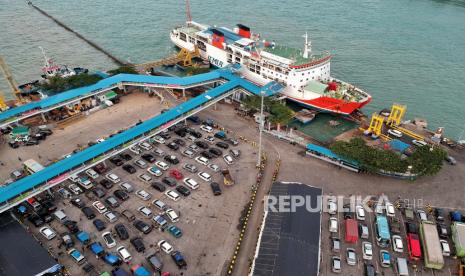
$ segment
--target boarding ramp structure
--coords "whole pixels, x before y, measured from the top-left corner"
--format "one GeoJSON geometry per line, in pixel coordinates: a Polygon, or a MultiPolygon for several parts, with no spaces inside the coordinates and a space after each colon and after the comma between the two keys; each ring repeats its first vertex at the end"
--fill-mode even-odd
{"type": "MultiPolygon", "coordinates": [[[[102,142],[89,147],[55,163],[35,173],[10,184],[0,187],[0,213],[4,212],[26,200],[55,186],[67,180],[69,176],[82,172],[107,159],[126,150],[133,145],[149,139],[167,128],[180,122],[221,100],[239,91],[250,94],[270,96],[280,92],[281,85],[272,82],[262,87],[257,86],[235,75],[233,70],[227,68],[217,70],[213,72],[196,76],[196,79],[179,78],[121,74],[101,81],[95,85],[83,88],[88,93],[94,93],[91,88],[100,89],[117,85],[130,83],[131,85],[144,83],[150,85],[157,84],[161,86],[176,85],[189,85],[189,82],[203,83],[214,78],[221,78],[224,82],[220,85],[200,95],[178,105],[121,133],[115,135],[102,142]]],[[[67,91],[63,97],[71,97],[70,93],[75,93],[79,95],[82,91],[67,91]]]]}

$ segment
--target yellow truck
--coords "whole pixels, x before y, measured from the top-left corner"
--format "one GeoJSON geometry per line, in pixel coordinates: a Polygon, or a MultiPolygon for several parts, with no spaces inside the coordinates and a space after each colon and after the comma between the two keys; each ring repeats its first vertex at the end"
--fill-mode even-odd
{"type": "Polygon", "coordinates": [[[232,178],[232,177],[228,169],[224,169],[223,171],[222,169],[222,174],[224,178],[224,185],[226,186],[230,186],[235,184],[233,179],[232,178]]]}

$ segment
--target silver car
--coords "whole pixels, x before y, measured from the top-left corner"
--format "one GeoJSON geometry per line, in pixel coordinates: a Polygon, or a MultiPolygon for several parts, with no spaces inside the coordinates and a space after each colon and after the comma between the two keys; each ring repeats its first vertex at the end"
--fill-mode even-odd
{"type": "Polygon", "coordinates": [[[346,254],[347,260],[347,264],[353,266],[355,266],[357,263],[357,257],[356,252],[354,248],[347,248],[346,254]]]}

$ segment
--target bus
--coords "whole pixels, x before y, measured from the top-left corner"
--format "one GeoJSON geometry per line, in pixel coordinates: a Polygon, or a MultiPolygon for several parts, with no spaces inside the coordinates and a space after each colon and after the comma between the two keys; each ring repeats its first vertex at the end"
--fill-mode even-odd
{"type": "Polygon", "coordinates": [[[382,215],[377,215],[375,218],[375,223],[376,241],[378,245],[379,246],[384,248],[389,246],[391,239],[391,237],[387,219],[386,216],[382,215]]]}
{"type": "Polygon", "coordinates": [[[27,160],[23,163],[24,169],[28,174],[33,174],[39,171],[44,169],[44,166],[43,166],[39,163],[33,159],[28,159],[30,160],[27,160]]]}

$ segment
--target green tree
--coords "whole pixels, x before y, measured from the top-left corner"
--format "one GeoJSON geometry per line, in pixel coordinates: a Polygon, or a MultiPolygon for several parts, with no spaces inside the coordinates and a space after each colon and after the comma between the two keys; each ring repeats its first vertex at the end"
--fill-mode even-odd
{"type": "Polygon", "coordinates": [[[40,85],[42,89],[47,91],[52,94],[59,93],[68,90],[80,87],[87,86],[94,84],[103,79],[99,76],[91,74],[80,74],[65,78],[58,76],[53,77],[49,78],[46,82],[44,82],[40,85]]]}
{"type": "Polygon", "coordinates": [[[134,66],[130,65],[123,65],[116,69],[110,70],[109,69],[108,74],[112,75],[123,74],[138,74],[138,73],[134,66]]]}
{"type": "Polygon", "coordinates": [[[276,124],[279,132],[281,125],[285,125],[289,123],[293,117],[294,113],[290,108],[278,102],[274,102],[271,106],[270,111],[270,121],[275,124],[276,124]]]}

